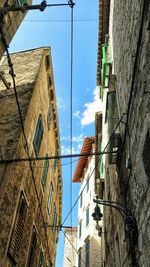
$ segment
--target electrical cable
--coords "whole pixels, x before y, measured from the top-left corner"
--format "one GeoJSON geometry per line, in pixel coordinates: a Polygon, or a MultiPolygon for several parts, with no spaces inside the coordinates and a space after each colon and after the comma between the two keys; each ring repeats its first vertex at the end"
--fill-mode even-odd
{"type": "MultiPolygon", "coordinates": [[[[71,30],[70,47],[70,154],[72,155],[72,145],[73,128],[73,7],[72,5],[71,12],[71,27],[70,32],[71,30]]],[[[70,209],[72,206],[72,158],[70,158],[70,209]]],[[[71,227],[72,225],[72,213],[70,217],[71,227]]],[[[72,4],[72,0],[70,2],[70,4],[72,4]]]]}
{"type": "MultiPolygon", "coordinates": [[[[78,256],[78,252],[70,240],[66,234],[62,229],[61,227],[61,230],[64,235],[74,250],[77,254],[78,256]]],[[[81,258],[82,261],[85,265],[86,267],[86,264],[82,257],[81,258]]]]}
{"type": "MultiPolygon", "coordinates": [[[[104,152],[92,153],[75,154],[69,155],[71,154],[67,155],[60,155],[56,156],[38,157],[30,157],[30,159],[28,158],[20,158],[4,159],[4,158],[0,160],[0,164],[10,163],[19,162],[26,162],[31,161],[29,162],[36,161],[42,161],[46,159],[50,159],[48,160],[55,159],[63,159],[67,158],[82,157],[86,157],[90,156],[99,155],[97,156],[104,154],[110,154],[113,152],[108,151],[109,152],[105,151],[104,152]]],[[[114,151],[113,154],[114,152],[114,154],[118,152],[119,151],[114,151]]]]}
{"type": "Polygon", "coordinates": [[[74,203],[74,204],[65,218],[62,224],[63,226],[64,224],[68,218],[70,214],[78,202],[80,198],[80,197],[87,185],[87,184],[89,181],[96,168],[97,168],[102,157],[105,151],[114,135],[116,130],[119,126],[125,114],[124,112],[117,124],[108,141],[101,155],[98,160],[98,161],[93,170],[89,176],[82,190],[78,196],[75,202],[74,203]]]}
{"type": "MultiPolygon", "coordinates": [[[[21,113],[21,109],[20,106],[17,92],[16,88],[15,75],[14,71],[13,66],[9,52],[7,43],[6,42],[3,31],[0,25],[0,31],[3,44],[5,48],[7,58],[9,69],[9,74],[10,74],[12,78],[14,91],[16,100],[17,108],[18,108],[18,112],[20,120],[20,122],[22,130],[23,136],[25,140],[26,146],[25,150],[27,155],[29,159],[29,165],[31,173],[33,183],[35,191],[36,196],[37,198],[40,211],[43,223],[44,225],[45,223],[44,216],[42,211],[42,207],[41,205],[35,180],[34,173],[30,159],[29,150],[28,144],[25,132],[23,121],[21,113]]],[[[51,262],[50,250],[49,249],[48,238],[46,229],[44,230],[45,234],[46,240],[47,245],[46,245],[48,252],[48,254],[50,262],[51,262]]]]}

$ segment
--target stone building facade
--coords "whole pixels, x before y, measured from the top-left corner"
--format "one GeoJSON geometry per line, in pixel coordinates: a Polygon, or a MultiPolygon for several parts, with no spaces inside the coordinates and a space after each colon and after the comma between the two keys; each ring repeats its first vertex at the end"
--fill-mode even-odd
{"type": "MultiPolygon", "coordinates": [[[[19,11],[17,12],[9,12],[3,15],[2,16],[0,12],[0,27],[1,27],[5,37],[6,41],[7,44],[9,45],[16,32],[22,21],[26,13],[25,11],[24,13],[19,11]]],[[[1,9],[7,5],[11,5],[10,6],[15,4],[17,6],[21,6],[26,3],[27,4],[32,4],[32,0],[1,0],[0,3],[0,9],[1,9]]],[[[2,39],[0,39],[0,59],[1,59],[3,55],[5,50],[4,45],[2,39]]]]}
{"type": "MultiPolygon", "coordinates": [[[[95,222],[93,219],[92,214],[94,211],[94,204],[93,199],[95,196],[95,156],[81,156],[78,161],[73,178],[73,182],[80,182],[81,184],[79,195],[80,196],[78,206],[78,219],[77,242],[77,251],[78,253],[77,266],[82,267],[99,267],[101,262],[101,238],[98,234],[95,226],[95,222]]],[[[81,150],[81,154],[90,154],[95,152],[95,137],[86,137],[81,150]]]]}
{"type": "Polygon", "coordinates": [[[12,81],[10,76],[6,56],[3,61],[2,70],[7,74],[6,78],[11,84],[11,88],[7,90],[1,80],[0,83],[0,142],[1,160],[3,159],[4,163],[0,165],[0,262],[0,266],[5,267],[16,266],[20,267],[41,266],[55,266],[55,262],[56,246],[58,238],[58,229],[54,227],[60,224],[61,220],[62,177],[60,160],[56,158],[48,160],[47,157],[60,156],[60,147],[58,117],[56,102],[53,73],[50,48],[44,47],[22,52],[11,54],[15,75],[16,87],[25,135],[23,134],[12,81]],[[33,158],[37,158],[44,156],[45,160],[22,161],[9,163],[4,161],[10,159],[33,158]],[[52,227],[45,227],[50,224],[52,227]]]}
{"type": "Polygon", "coordinates": [[[70,228],[66,228],[65,231],[65,239],[64,243],[65,241],[64,248],[64,259],[63,266],[66,267],[73,267],[77,266],[77,255],[76,251],[77,247],[76,248],[77,244],[77,227],[74,227],[70,228]]]}
{"type": "MultiPolygon", "coordinates": [[[[105,46],[106,50],[101,53],[105,53],[106,64],[110,63],[111,69],[109,74],[105,72],[105,80],[109,79],[108,84],[104,84],[103,105],[103,118],[102,141],[104,148],[109,140],[108,151],[113,152],[103,160],[104,174],[104,185],[102,197],[106,200],[119,202],[129,209],[135,219],[137,228],[137,236],[136,240],[129,240],[125,234],[125,222],[120,215],[114,208],[108,207],[104,207],[103,230],[103,241],[102,245],[103,255],[103,266],[137,266],[148,267],[150,254],[150,156],[150,79],[150,22],[149,18],[150,12],[150,2],[145,0],[125,1],[120,1],[110,0],[109,32],[106,32],[107,36],[105,46]],[[110,137],[119,122],[119,126],[110,141],[110,137]],[[109,63],[107,60],[109,56],[109,63]]],[[[104,68],[102,58],[100,69],[104,68]]],[[[104,74],[104,70],[100,74],[104,74]]],[[[103,44],[101,43],[101,49],[103,44]]]]}

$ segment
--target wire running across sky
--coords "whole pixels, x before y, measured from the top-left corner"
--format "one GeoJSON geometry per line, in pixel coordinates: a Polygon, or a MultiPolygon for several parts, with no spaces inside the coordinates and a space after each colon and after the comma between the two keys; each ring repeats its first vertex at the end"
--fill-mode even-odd
{"type": "Polygon", "coordinates": [[[105,151],[107,148],[115,133],[117,129],[122,122],[123,117],[126,115],[124,112],[117,124],[108,141],[103,151],[99,157],[98,161],[91,173],[88,178],[82,190],[78,196],[75,202],[74,203],[74,204],[67,215],[63,221],[62,225],[63,227],[65,223],[72,212],[74,208],[77,204],[79,200],[81,195],[85,189],[89,181],[92,176],[92,175],[98,166],[100,161],[102,158],[102,157],[105,153],[105,151]]]}

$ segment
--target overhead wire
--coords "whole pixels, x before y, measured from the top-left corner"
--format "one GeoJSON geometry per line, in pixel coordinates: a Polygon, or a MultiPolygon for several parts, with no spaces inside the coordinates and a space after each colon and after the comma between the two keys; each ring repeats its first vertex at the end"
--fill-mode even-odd
{"type": "MultiPolygon", "coordinates": [[[[66,234],[62,229],[61,227],[61,230],[65,237],[68,241],[73,249],[76,253],[78,256],[79,253],[78,252],[70,240],[66,234]]],[[[86,267],[86,264],[82,257],[81,258],[82,261],[85,265],[86,267]]]]}
{"type": "MultiPolygon", "coordinates": [[[[71,34],[70,39],[70,153],[72,156],[72,149],[73,151],[72,145],[73,145],[72,141],[73,131],[73,5],[71,8],[71,26],[70,30],[71,34]]],[[[70,158],[70,209],[72,206],[72,158],[70,158]]],[[[72,215],[71,213],[70,221],[72,227],[72,215]]],[[[71,5],[73,3],[72,0],[70,1],[71,5]]]]}
{"type": "MultiPolygon", "coordinates": [[[[0,160],[0,164],[10,163],[19,162],[26,162],[31,161],[29,162],[36,161],[42,161],[46,159],[50,160],[55,159],[64,159],[68,158],[83,157],[98,155],[107,154],[113,153],[110,151],[103,151],[105,152],[101,152],[95,153],[97,152],[92,153],[88,153],[74,154],[70,155],[72,154],[66,155],[51,156],[37,157],[30,157],[30,159],[28,158],[18,158],[4,159],[4,158],[0,160]]],[[[117,151],[114,151],[114,153],[117,153],[117,151]]]]}
{"type": "MultiPolygon", "coordinates": [[[[19,117],[23,135],[25,142],[25,146],[24,148],[29,159],[29,165],[31,173],[31,175],[37,200],[38,201],[38,205],[40,210],[41,217],[44,225],[45,223],[45,221],[40,200],[38,193],[38,191],[35,180],[34,173],[30,159],[29,150],[27,139],[25,132],[22,116],[21,111],[20,105],[17,92],[16,87],[15,75],[12,61],[9,53],[8,46],[6,42],[4,34],[1,25],[0,28],[0,32],[3,44],[5,48],[7,58],[9,69],[9,74],[11,75],[13,83],[13,86],[15,97],[18,110],[19,117]]],[[[50,250],[49,249],[48,238],[46,229],[44,229],[46,240],[46,245],[50,262],[51,262],[50,250]]]]}
{"type": "Polygon", "coordinates": [[[97,163],[89,176],[83,188],[77,198],[69,212],[63,221],[62,226],[65,224],[63,223],[65,223],[72,212],[74,208],[78,202],[80,198],[81,195],[85,189],[89,181],[92,176],[92,175],[98,166],[101,159],[104,154],[105,151],[109,144],[115,133],[115,132],[119,126],[122,121],[123,117],[126,115],[124,112],[117,124],[108,141],[106,145],[103,150],[102,154],[100,155],[97,163]]]}

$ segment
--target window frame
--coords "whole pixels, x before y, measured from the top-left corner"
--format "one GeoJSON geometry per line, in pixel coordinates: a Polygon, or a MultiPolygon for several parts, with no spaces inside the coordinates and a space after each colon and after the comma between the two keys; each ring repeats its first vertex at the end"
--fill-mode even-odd
{"type": "Polygon", "coordinates": [[[18,261],[21,248],[22,241],[24,232],[25,224],[27,216],[28,207],[26,199],[24,194],[22,190],[21,192],[16,213],[14,225],[12,231],[11,236],[7,253],[8,256],[17,264],[18,261]]]}
{"type": "Polygon", "coordinates": [[[43,137],[44,131],[44,127],[43,123],[42,116],[43,115],[39,114],[38,120],[37,122],[35,131],[33,141],[33,145],[36,156],[38,156],[40,150],[41,144],[43,137]]]}
{"type": "Polygon", "coordinates": [[[43,190],[45,190],[46,184],[48,173],[49,167],[49,163],[48,154],[46,154],[46,158],[45,159],[43,168],[42,172],[41,181],[43,190]]]}
{"type": "Polygon", "coordinates": [[[52,205],[52,198],[53,192],[54,188],[53,190],[53,184],[51,180],[49,188],[48,201],[47,205],[48,213],[49,215],[50,213],[50,212],[52,205]]]}
{"type": "Polygon", "coordinates": [[[44,252],[43,248],[41,248],[39,254],[38,261],[38,265],[36,266],[41,267],[42,267],[44,260],[44,252]],[[40,262],[41,259],[40,258],[42,254],[42,262],[40,262]]]}
{"type": "Polygon", "coordinates": [[[86,267],[89,267],[90,265],[90,241],[88,238],[85,242],[85,259],[86,267]]]}
{"type": "Polygon", "coordinates": [[[80,209],[82,207],[83,203],[83,191],[81,191],[80,196],[80,209]]]}
{"type": "Polygon", "coordinates": [[[89,205],[86,209],[86,228],[89,224],[89,213],[90,215],[89,205]]]}
{"type": "Polygon", "coordinates": [[[82,235],[82,220],[80,220],[79,225],[79,239],[81,239],[82,235]]]}
{"type": "Polygon", "coordinates": [[[37,232],[35,227],[33,224],[31,235],[29,246],[28,256],[27,261],[26,267],[32,267],[33,265],[33,263],[35,255],[36,248],[37,242],[37,232]],[[34,233],[35,235],[35,241],[34,238],[34,233]]]}

